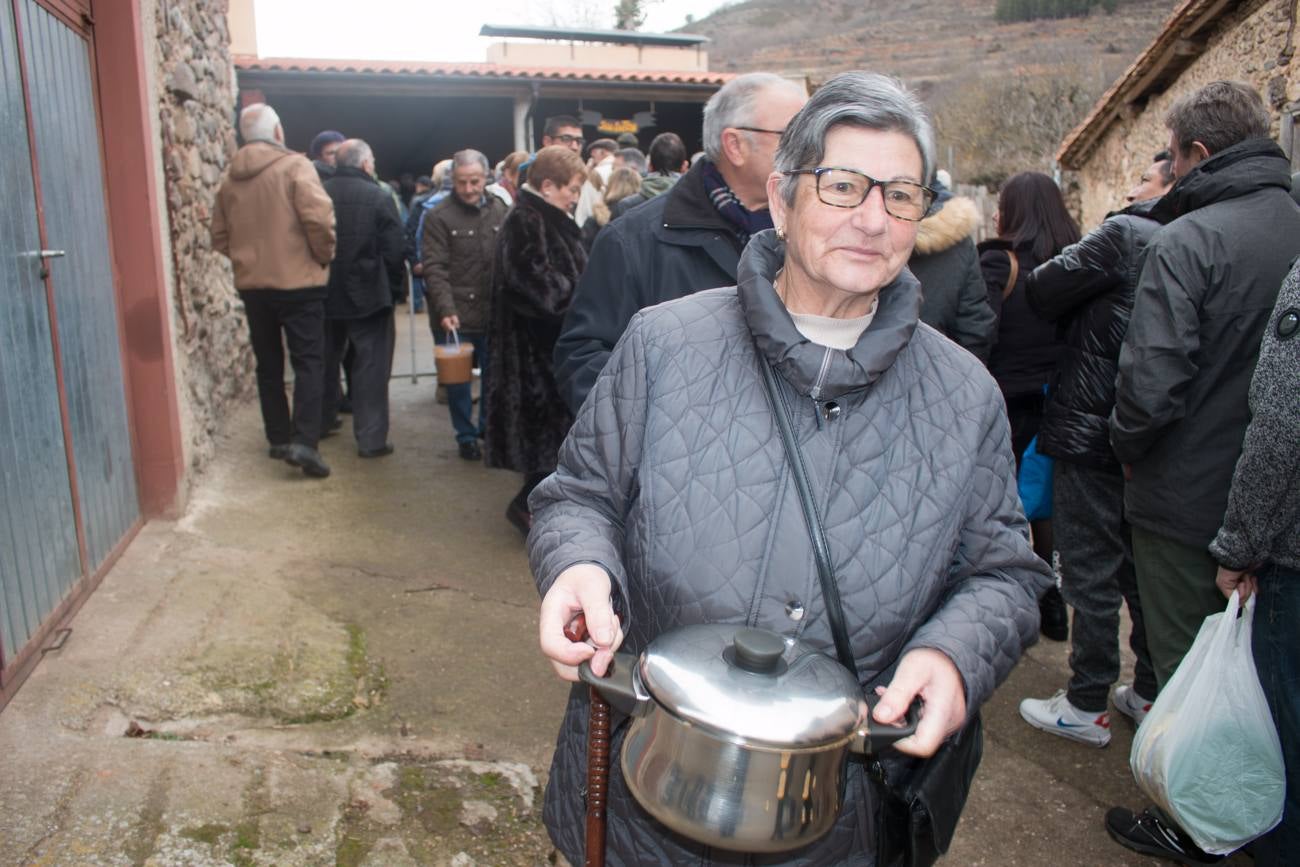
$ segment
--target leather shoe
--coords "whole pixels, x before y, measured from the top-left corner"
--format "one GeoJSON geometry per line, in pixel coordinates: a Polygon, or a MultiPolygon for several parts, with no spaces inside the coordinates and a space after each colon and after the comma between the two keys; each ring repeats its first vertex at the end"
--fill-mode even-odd
{"type": "Polygon", "coordinates": [[[1066,641],[1068,637],[1068,613],[1066,605],[1058,588],[1052,587],[1040,599],[1041,632],[1046,638],[1056,641],[1066,641]]]}
{"type": "Polygon", "coordinates": [[[532,525],[532,513],[525,508],[520,506],[516,501],[512,501],[507,507],[505,514],[508,521],[515,527],[527,538],[532,525]]]}
{"type": "Polygon", "coordinates": [[[268,451],[268,455],[271,459],[280,460],[286,460],[289,454],[290,444],[275,444],[270,446],[268,451]]]}
{"type": "Polygon", "coordinates": [[[289,446],[289,451],[285,459],[292,466],[300,467],[304,474],[316,478],[324,478],[330,476],[330,469],[317,450],[305,445],[296,443],[289,446]]]}
{"type": "Polygon", "coordinates": [[[459,456],[463,459],[469,461],[477,461],[482,459],[482,453],[480,447],[476,441],[458,442],[459,456]]]}
{"type": "Polygon", "coordinates": [[[377,458],[389,455],[394,452],[394,446],[390,443],[383,444],[383,446],[371,449],[358,449],[358,455],[362,458],[377,458]]]}

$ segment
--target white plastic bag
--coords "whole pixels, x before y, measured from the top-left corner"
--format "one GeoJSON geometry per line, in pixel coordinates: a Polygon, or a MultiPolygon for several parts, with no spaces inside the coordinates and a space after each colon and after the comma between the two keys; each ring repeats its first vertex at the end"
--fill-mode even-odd
{"type": "Polygon", "coordinates": [[[1131,769],[1141,790],[1172,817],[1205,852],[1226,855],[1273,828],[1281,821],[1285,791],[1284,766],[1279,739],[1259,682],[1250,647],[1255,597],[1241,606],[1238,592],[1233,594],[1225,612],[1207,617],[1192,646],[1136,732],[1130,757],[1131,769]]]}

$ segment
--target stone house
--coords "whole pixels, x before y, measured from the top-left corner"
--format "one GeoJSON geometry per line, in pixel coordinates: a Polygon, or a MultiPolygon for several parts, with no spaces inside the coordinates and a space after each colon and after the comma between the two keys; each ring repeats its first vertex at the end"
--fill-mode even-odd
{"type": "Polygon", "coordinates": [[[0,545],[0,708],[48,647],[65,639],[67,622],[147,520],[180,513],[193,477],[210,457],[220,418],[252,392],[252,362],[228,264],[209,248],[207,225],[213,195],[234,148],[235,90],[225,0],[15,0],[0,7],[0,138],[6,158],[0,179],[8,216],[0,225],[0,371],[0,430],[7,441],[0,481],[0,518],[8,531],[0,545]]]}
{"type": "Polygon", "coordinates": [[[1295,63],[1296,33],[1300,4],[1297,0],[1185,0],[1170,16],[1158,36],[1106,92],[1081,124],[1065,138],[1056,156],[1062,167],[1077,172],[1079,212],[1084,229],[1099,225],[1105,214],[1123,203],[1123,197],[1154,154],[1167,146],[1169,134],[1162,120],[1177,97],[1217,79],[1237,79],[1256,86],[1273,114],[1273,134],[1296,166],[1300,168],[1300,63],[1295,63]]]}

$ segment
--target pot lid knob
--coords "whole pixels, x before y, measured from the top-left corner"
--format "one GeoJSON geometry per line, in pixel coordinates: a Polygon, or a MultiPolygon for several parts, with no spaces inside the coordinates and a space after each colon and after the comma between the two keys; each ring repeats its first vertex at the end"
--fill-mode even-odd
{"type": "Polygon", "coordinates": [[[785,642],[779,635],[766,630],[747,628],[736,631],[732,646],[734,665],[746,671],[761,674],[774,674],[784,667],[782,658],[786,648],[785,642]]]}

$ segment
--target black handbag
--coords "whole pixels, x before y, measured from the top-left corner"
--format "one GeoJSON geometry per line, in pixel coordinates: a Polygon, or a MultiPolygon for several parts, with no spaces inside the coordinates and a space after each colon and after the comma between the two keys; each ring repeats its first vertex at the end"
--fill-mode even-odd
{"type": "MultiPolygon", "coordinates": [[[[867,774],[877,793],[880,808],[876,858],[878,867],[928,867],[947,851],[982,756],[982,722],[978,712],[930,758],[911,761],[901,775],[896,769],[891,775],[877,757],[867,757],[867,774]]],[[[810,539],[838,660],[861,680],[849,642],[842,604],[829,553],[829,547],[788,410],[777,383],[775,373],[759,351],[759,366],[799,497],[810,539]]]]}

